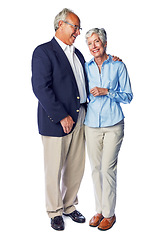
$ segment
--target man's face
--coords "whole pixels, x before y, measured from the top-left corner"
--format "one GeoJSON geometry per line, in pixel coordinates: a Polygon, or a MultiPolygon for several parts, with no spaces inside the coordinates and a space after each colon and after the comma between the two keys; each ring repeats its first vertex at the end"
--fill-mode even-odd
{"type": "Polygon", "coordinates": [[[78,27],[80,27],[80,21],[79,19],[75,14],[71,13],[67,15],[66,22],[68,23],[66,23],[62,21],[61,22],[61,26],[60,26],[61,28],[62,40],[65,44],[70,45],[72,45],[74,42],[77,36],[80,35],[80,30],[75,28],[75,27],[68,24],[69,23],[74,25],[78,27]]]}

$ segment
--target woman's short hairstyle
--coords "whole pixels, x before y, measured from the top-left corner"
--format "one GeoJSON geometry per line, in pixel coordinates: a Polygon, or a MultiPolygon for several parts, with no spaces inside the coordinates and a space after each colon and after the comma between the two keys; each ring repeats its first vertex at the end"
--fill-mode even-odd
{"type": "Polygon", "coordinates": [[[72,13],[76,14],[71,10],[66,8],[64,8],[61,12],[56,15],[54,22],[54,28],[56,32],[59,27],[59,21],[62,21],[60,20],[65,21],[66,21],[66,19],[68,15],[68,14],[72,13]]]}
{"type": "Polygon", "coordinates": [[[86,38],[86,42],[88,38],[92,36],[92,34],[97,34],[102,42],[104,46],[106,44],[107,38],[107,34],[104,28],[92,28],[94,29],[90,29],[86,34],[85,36],[86,38]]]}

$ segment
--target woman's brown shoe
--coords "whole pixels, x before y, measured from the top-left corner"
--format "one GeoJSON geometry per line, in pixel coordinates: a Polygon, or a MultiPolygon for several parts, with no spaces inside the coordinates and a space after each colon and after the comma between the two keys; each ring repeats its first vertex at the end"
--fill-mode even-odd
{"type": "Polygon", "coordinates": [[[103,215],[101,214],[97,214],[93,216],[89,223],[89,226],[93,227],[97,227],[100,223],[103,218],[103,215]]]}
{"type": "Polygon", "coordinates": [[[114,216],[110,218],[103,218],[103,219],[100,223],[98,227],[99,230],[107,230],[111,228],[114,224],[116,222],[116,218],[114,214],[114,216]]]}

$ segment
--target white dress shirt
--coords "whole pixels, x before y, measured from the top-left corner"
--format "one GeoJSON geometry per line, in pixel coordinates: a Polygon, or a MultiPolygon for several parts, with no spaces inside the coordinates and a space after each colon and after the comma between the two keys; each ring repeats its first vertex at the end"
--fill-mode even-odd
{"type": "Polygon", "coordinates": [[[71,46],[67,45],[60,40],[56,37],[55,38],[56,40],[65,53],[70,63],[76,80],[80,96],[80,102],[81,104],[86,102],[87,95],[86,92],[85,83],[85,79],[82,65],[81,65],[80,61],[76,55],[75,52],[75,48],[72,44],[71,46]]]}

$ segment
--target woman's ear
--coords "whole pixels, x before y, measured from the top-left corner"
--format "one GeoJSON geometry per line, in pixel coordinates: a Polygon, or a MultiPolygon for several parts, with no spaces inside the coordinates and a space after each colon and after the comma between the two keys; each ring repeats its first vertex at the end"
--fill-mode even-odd
{"type": "Polygon", "coordinates": [[[107,40],[104,46],[106,49],[107,47],[107,40]]]}

